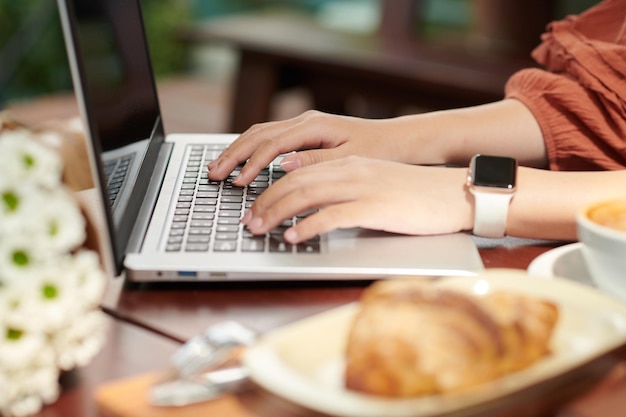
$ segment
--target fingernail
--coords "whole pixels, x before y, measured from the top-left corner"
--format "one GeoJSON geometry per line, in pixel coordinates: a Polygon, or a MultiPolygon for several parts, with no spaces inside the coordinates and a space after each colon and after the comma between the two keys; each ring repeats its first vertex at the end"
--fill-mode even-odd
{"type": "Polygon", "coordinates": [[[207,167],[209,171],[213,170],[217,168],[219,164],[219,160],[212,160],[214,161],[210,161],[207,165],[207,167]]]}
{"type": "Polygon", "coordinates": [[[292,157],[285,157],[280,163],[280,165],[284,171],[292,171],[298,168],[300,168],[300,162],[298,158],[292,157]]]}
{"type": "Polygon", "coordinates": [[[286,241],[290,243],[297,243],[298,239],[298,235],[295,229],[293,228],[289,228],[284,232],[284,236],[283,236],[286,241]]]}
{"type": "Polygon", "coordinates": [[[251,219],[247,225],[248,229],[249,229],[254,232],[254,231],[259,229],[262,225],[263,223],[263,219],[260,217],[256,217],[252,219],[251,219]]]}

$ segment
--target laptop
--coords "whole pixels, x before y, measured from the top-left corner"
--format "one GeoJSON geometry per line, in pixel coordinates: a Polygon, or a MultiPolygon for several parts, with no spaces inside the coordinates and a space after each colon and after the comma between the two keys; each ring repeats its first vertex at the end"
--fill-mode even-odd
{"type": "MultiPolygon", "coordinates": [[[[300,245],[291,245],[283,240],[281,228],[260,237],[251,235],[240,223],[240,219],[255,197],[284,174],[274,162],[247,188],[234,187],[229,181],[213,182],[207,178],[206,164],[236,138],[237,134],[164,134],[155,81],[151,64],[139,0],[58,0],[59,8],[75,91],[85,126],[92,175],[98,200],[96,204],[106,229],[103,245],[110,261],[110,270],[132,282],[189,281],[223,282],[227,281],[332,280],[374,279],[398,275],[442,276],[455,275],[472,275],[484,268],[476,246],[470,235],[463,233],[422,237],[398,235],[361,229],[341,230],[322,235],[300,245]]],[[[286,222],[282,227],[299,220],[299,216],[286,222]]]]}

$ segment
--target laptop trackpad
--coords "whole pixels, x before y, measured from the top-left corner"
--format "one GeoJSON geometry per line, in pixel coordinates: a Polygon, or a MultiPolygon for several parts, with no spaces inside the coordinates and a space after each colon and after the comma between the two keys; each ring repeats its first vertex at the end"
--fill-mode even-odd
{"type": "Polygon", "coordinates": [[[459,270],[478,271],[483,269],[483,265],[475,243],[469,234],[461,233],[426,236],[410,236],[356,228],[333,231],[322,238],[322,257],[327,265],[346,263],[346,258],[355,257],[350,263],[364,267],[380,267],[406,268],[410,269],[419,266],[420,271],[426,269],[440,270],[459,270]]]}

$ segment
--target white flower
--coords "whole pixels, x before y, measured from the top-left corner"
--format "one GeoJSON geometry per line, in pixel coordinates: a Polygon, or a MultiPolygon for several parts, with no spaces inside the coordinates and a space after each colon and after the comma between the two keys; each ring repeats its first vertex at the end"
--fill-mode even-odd
{"type": "Polygon", "coordinates": [[[0,368],[11,371],[30,368],[33,364],[42,365],[51,364],[53,359],[51,347],[48,344],[45,335],[40,332],[29,332],[17,327],[3,326],[0,329],[1,334],[0,341],[0,368]]]}
{"type": "MultiPolygon", "coordinates": [[[[54,253],[67,253],[84,243],[86,237],[85,220],[73,196],[66,190],[59,188],[49,192],[37,199],[33,198],[26,202],[37,205],[38,212],[36,216],[32,216],[30,222],[25,226],[26,232],[31,234],[44,248],[54,253]]],[[[35,207],[26,207],[26,212],[32,212],[35,207]]]]}
{"type": "Polygon", "coordinates": [[[86,365],[95,355],[100,349],[104,341],[104,331],[106,327],[106,322],[104,314],[100,311],[94,309],[59,331],[55,336],[52,342],[58,354],[57,363],[60,368],[66,370],[86,365]]]}
{"type": "MultiPolygon", "coordinates": [[[[22,308],[24,298],[29,297],[24,288],[16,285],[11,285],[5,284],[0,287],[0,333],[4,328],[15,327],[28,331],[34,331],[41,332],[38,319],[27,316],[22,308]]],[[[2,343],[2,337],[0,337],[0,343],[2,343]]]]}
{"type": "Polygon", "coordinates": [[[45,404],[51,403],[57,399],[59,394],[59,388],[58,384],[59,372],[58,368],[53,363],[47,365],[35,366],[6,373],[0,373],[0,415],[9,416],[26,416],[34,414],[45,404]]]}
{"type": "Polygon", "coordinates": [[[87,364],[99,350],[104,342],[106,322],[104,314],[99,308],[106,284],[105,276],[96,253],[81,249],[86,237],[86,223],[77,201],[61,182],[62,166],[56,154],[38,142],[37,137],[24,130],[0,133],[0,416],[17,417],[31,415],[39,411],[43,405],[56,400],[59,394],[58,372],[87,364]]]}
{"type": "Polygon", "coordinates": [[[23,294],[18,306],[13,313],[13,317],[21,317],[21,322],[39,327],[42,331],[55,332],[67,325],[84,311],[82,295],[75,284],[76,279],[72,277],[73,271],[67,269],[71,262],[67,255],[62,258],[49,259],[40,269],[32,271],[26,282],[21,283],[20,287],[23,294]]]}
{"type": "Polygon", "coordinates": [[[7,131],[0,135],[0,166],[2,170],[3,177],[7,180],[22,183],[28,182],[41,185],[49,189],[56,187],[61,183],[62,169],[62,164],[58,155],[53,151],[37,141],[31,133],[24,129],[19,130],[7,131]]]}
{"type": "Polygon", "coordinates": [[[53,258],[52,254],[45,251],[40,241],[32,239],[31,236],[24,234],[13,235],[8,238],[5,237],[0,240],[0,284],[21,286],[28,284],[29,277],[37,274],[42,271],[42,265],[45,265],[49,260],[53,258]]]}
{"type": "Polygon", "coordinates": [[[24,184],[20,186],[0,180],[0,238],[7,240],[23,234],[28,234],[31,240],[42,246],[42,250],[50,250],[56,253],[65,253],[76,248],[84,242],[86,237],[85,220],[75,199],[68,191],[62,188],[51,190],[44,190],[36,188],[31,184],[24,184]]]}
{"type": "Polygon", "coordinates": [[[106,285],[106,278],[101,266],[99,258],[94,251],[83,250],[76,253],[70,261],[69,269],[73,271],[73,275],[76,280],[75,284],[81,294],[85,306],[91,308],[96,308],[102,300],[106,285]]]}
{"type": "Polygon", "coordinates": [[[42,198],[40,189],[29,183],[25,183],[21,184],[9,181],[0,173],[0,236],[6,236],[21,232],[24,228],[28,226],[40,204],[42,198]]]}

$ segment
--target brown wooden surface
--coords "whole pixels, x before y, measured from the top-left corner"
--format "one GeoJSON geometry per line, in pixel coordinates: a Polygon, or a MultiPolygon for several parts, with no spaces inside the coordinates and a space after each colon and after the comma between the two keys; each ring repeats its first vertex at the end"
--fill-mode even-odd
{"type": "MultiPolygon", "coordinates": [[[[84,416],[94,415],[99,406],[105,410],[103,417],[214,415],[229,417],[259,417],[282,416],[319,417],[317,413],[308,411],[254,387],[241,393],[228,395],[218,400],[201,404],[189,409],[158,408],[148,405],[146,398],[150,382],[165,368],[170,355],[177,345],[175,338],[181,342],[213,323],[226,319],[234,319],[263,332],[357,299],[366,283],[345,283],[341,285],[263,285],[240,284],[230,287],[217,286],[180,288],[125,288],[122,278],[111,279],[105,305],[114,318],[106,348],[91,365],[77,373],[77,381],[65,392],[57,403],[47,407],[41,415],[84,416]]],[[[624,354],[598,362],[588,368],[546,387],[539,387],[516,398],[496,404],[488,413],[476,412],[476,416],[501,416],[618,417],[626,405],[626,362],[617,362],[624,354]]],[[[537,255],[547,250],[551,246],[531,246],[510,249],[498,248],[481,251],[485,264],[523,268],[537,255]]]]}
{"type": "MultiPolygon", "coordinates": [[[[163,333],[176,340],[184,340],[204,330],[208,325],[228,319],[234,319],[260,332],[264,332],[323,311],[357,300],[369,281],[343,282],[285,283],[273,283],[189,284],[180,286],[164,284],[126,285],[122,277],[111,280],[111,288],[104,304],[107,309],[123,319],[139,323],[149,328],[163,333]],[[172,300],[184,300],[184,302],[172,302],[172,300]]],[[[525,269],[535,257],[554,246],[545,245],[507,248],[479,249],[484,263],[487,268],[510,268],[525,269]]]]}
{"type": "MultiPolygon", "coordinates": [[[[575,373],[564,376],[558,382],[548,382],[507,398],[494,401],[477,409],[464,411],[462,417],[500,416],[517,417],[561,415],[574,416],[594,416],[615,417],[622,416],[618,407],[624,403],[617,397],[626,393],[626,389],[623,383],[626,376],[626,366],[620,365],[614,367],[614,361],[610,358],[603,358],[592,365],[575,373]],[[561,405],[564,398],[568,399],[590,387],[590,393],[581,400],[571,402],[565,409],[561,405]],[[605,398],[592,395],[596,392],[611,392],[611,397],[605,398]],[[605,379],[595,383],[601,374],[606,373],[608,369],[613,369],[605,379]],[[552,389],[551,395],[546,396],[546,390],[552,389]]],[[[151,385],[160,378],[160,373],[148,373],[102,385],[97,390],[95,396],[102,417],[180,417],[203,416],[272,417],[279,416],[320,417],[324,414],[304,409],[252,385],[243,388],[235,395],[224,395],[211,401],[194,404],[183,407],[161,407],[150,404],[148,400],[151,385]]]]}
{"type": "MultiPolygon", "coordinates": [[[[224,319],[234,319],[263,332],[357,299],[367,283],[357,282],[338,284],[295,284],[187,286],[183,288],[142,286],[128,288],[120,278],[111,278],[103,305],[112,318],[105,347],[90,365],[71,373],[64,381],[64,390],[59,400],[42,411],[39,416],[87,417],[99,415],[94,393],[125,388],[126,395],[141,396],[150,375],[165,369],[172,352],[187,338],[201,331],[209,325],[224,319]]],[[[626,366],[620,358],[625,357],[621,351],[614,356],[608,357],[583,372],[573,372],[566,380],[531,389],[515,401],[503,403],[485,416],[568,417],[623,417],[626,409],[626,366]],[[598,385],[595,379],[599,372],[606,376],[598,385]]],[[[201,415],[232,417],[300,416],[310,417],[314,414],[253,387],[246,392],[203,404],[201,415]]],[[[550,249],[552,244],[480,249],[485,266],[491,268],[507,267],[525,269],[535,257],[550,249]]],[[[170,82],[162,97],[166,125],[186,124],[184,93],[192,91],[189,104],[199,105],[197,93],[203,88],[201,83],[196,90],[189,81],[170,82]],[[167,105],[173,99],[177,106],[167,105]]],[[[41,115],[51,118],[73,116],[76,109],[71,98],[61,97],[13,106],[14,114],[24,122],[38,122],[41,115]]],[[[124,402],[126,397],[116,390],[107,400],[124,402]]],[[[163,415],[161,409],[157,415],[152,408],[144,416],[163,415]]],[[[171,409],[168,416],[176,417],[181,414],[171,409]]],[[[187,125],[188,131],[204,127],[187,125]]],[[[216,131],[214,126],[205,129],[216,131]]]]}

